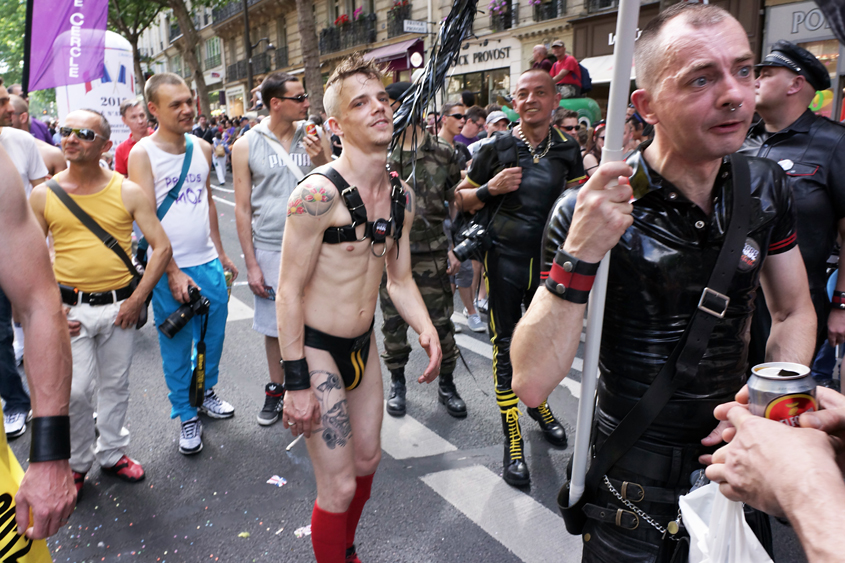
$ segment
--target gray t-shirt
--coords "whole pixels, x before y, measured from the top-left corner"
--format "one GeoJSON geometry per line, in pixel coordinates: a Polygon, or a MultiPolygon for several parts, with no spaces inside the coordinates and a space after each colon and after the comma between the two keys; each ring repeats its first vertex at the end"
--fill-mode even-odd
{"type": "MultiPolygon", "coordinates": [[[[288,167],[262,132],[278,142],[274,134],[262,124],[245,135],[249,142],[249,165],[253,186],[251,197],[253,237],[255,248],[265,250],[280,251],[287,213],[287,202],[297,183],[297,177],[288,167]]],[[[310,158],[301,144],[304,134],[304,123],[300,123],[296,128],[291,144],[290,158],[306,176],[314,167],[310,158]]]]}

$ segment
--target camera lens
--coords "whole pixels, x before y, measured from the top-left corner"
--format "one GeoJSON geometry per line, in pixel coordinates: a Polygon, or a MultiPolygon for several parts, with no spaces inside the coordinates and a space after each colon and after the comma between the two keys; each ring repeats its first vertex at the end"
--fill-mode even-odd
{"type": "Polygon", "coordinates": [[[172,339],[174,335],[180,331],[195,314],[191,304],[183,304],[175,311],[168,316],[158,327],[161,332],[167,337],[172,339]]]}

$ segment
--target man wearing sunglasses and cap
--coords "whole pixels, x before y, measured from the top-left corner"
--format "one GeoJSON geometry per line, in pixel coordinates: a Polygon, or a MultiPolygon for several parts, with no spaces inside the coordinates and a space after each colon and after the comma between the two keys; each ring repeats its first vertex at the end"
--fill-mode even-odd
{"type": "MultiPolygon", "coordinates": [[[[798,244],[807,272],[811,296],[818,320],[815,347],[816,352],[827,337],[832,347],[845,341],[845,276],[840,276],[834,293],[832,309],[826,293],[826,262],[834,247],[838,234],[845,236],[845,127],[815,114],[808,108],[818,92],[831,88],[830,73],[812,53],[790,42],[780,40],[759,66],[759,75],[756,82],[756,110],[762,118],[750,128],[741,152],[776,161],[785,172],[794,196],[798,220],[798,244]]],[[[752,365],[763,362],[766,343],[770,333],[771,319],[761,293],[758,300],[751,332],[749,359],[752,365]]]]}

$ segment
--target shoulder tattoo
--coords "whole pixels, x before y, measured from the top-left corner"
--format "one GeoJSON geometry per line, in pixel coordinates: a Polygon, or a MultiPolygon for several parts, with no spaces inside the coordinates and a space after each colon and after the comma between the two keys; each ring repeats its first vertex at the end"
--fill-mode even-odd
{"type": "Polygon", "coordinates": [[[336,199],[336,191],[324,186],[318,186],[307,184],[302,184],[295,189],[288,200],[288,205],[287,216],[303,215],[318,216],[325,214],[331,209],[336,199]]]}

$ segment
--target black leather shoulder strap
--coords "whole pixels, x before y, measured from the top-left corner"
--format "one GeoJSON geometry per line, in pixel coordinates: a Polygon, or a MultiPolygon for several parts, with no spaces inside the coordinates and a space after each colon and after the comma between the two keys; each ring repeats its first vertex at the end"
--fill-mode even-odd
{"type": "MultiPolygon", "coordinates": [[[[330,244],[338,244],[344,242],[352,242],[358,240],[355,230],[358,225],[367,223],[367,211],[360,195],[356,187],[352,187],[329,163],[316,169],[302,179],[300,183],[312,175],[320,175],[326,178],[336,187],[352,217],[352,224],[341,227],[328,227],[324,233],[323,242],[330,244]]],[[[369,226],[365,231],[364,239],[368,237],[370,230],[369,226]]]]}
{"type": "Polygon", "coordinates": [[[391,211],[393,226],[393,237],[397,242],[401,237],[404,223],[406,204],[406,198],[402,184],[398,172],[391,170],[388,164],[388,174],[391,185],[391,211]]]}
{"type": "Polygon", "coordinates": [[[726,295],[738,265],[750,222],[750,172],[747,157],[735,153],[731,157],[732,173],[732,203],[731,214],[723,245],[699,304],[678,344],[643,396],[612,432],[597,453],[586,476],[585,496],[596,490],[607,471],[630,449],[657,417],[674,393],[685,384],[693,379],[697,373],[701,359],[705,352],[714,326],[727,310],[729,299],[726,295]]]}

